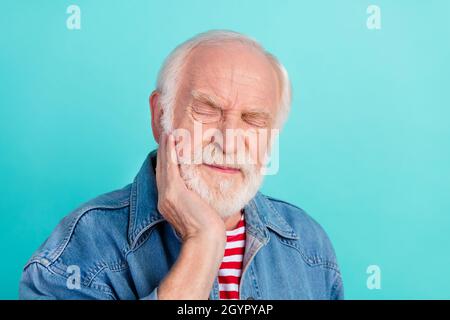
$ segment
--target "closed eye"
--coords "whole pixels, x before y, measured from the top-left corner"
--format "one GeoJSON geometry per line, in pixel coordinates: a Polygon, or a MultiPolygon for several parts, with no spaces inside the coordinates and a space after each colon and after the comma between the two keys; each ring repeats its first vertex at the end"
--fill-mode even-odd
{"type": "Polygon", "coordinates": [[[262,127],[268,127],[270,123],[270,117],[267,113],[263,112],[247,112],[242,115],[242,119],[249,124],[253,126],[262,127]]]}
{"type": "Polygon", "coordinates": [[[221,114],[221,109],[213,106],[202,104],[196,104],[192,106],[192,110],[197,113],[202,114],[207,114],[205,115],[212,114],[221,114]]]}
{"type": "Polygon", "coordinates": [[[216,122],[220,120],[222,116],[222,111],[221,109],[211,105],[203,103],[196,103],[190,106],[190,108],[192,117],[197,121],[205,123],[216,122]]]}

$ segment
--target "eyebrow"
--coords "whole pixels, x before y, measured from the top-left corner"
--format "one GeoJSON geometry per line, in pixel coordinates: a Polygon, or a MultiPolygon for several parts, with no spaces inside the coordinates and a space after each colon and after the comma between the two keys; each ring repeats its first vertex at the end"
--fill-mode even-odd
{"type": "Polygon", "coordinates": [[[255,115],[258,116],[262,116],[266,118],[267,119],[271,119],[271,117],[270,113],[267,112],[262,110],[250,110],[248,111],[244,111],[243,114],[247,116],[251,116],[255,115]]]}
{"type": "Polygon", "coordinates": [[[192,90],[191,93],[191,94],[194,98],[195,99],[206,103],[210,105],[218,108],[223,109],[223,105],[219,102],[217,97],[212,96],[212,95],[201,92],[196,90],[192,90]]]}

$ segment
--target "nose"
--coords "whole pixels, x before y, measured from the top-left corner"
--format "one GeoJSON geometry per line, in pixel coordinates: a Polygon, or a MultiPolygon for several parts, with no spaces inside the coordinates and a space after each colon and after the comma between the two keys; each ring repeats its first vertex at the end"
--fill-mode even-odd
{"type": "Polygon", "coordinates": [[[220,128],[223,138],[223,143],[222,147],[224,155],[233,155],[238,153],[238,147],[244,147],[245,139],[244,130],[241,126],[241,120],[239,115],[233,114],[229,114],[225,116],[220,128]]]}

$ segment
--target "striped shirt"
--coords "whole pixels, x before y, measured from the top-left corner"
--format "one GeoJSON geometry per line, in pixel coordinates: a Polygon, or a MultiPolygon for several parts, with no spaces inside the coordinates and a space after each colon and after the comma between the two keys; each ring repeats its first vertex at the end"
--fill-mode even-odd
{"type": "Polygon", "coordinates": [[[245,231],[245,224],[244,215],[243,213],[241,219],[234,230],[226,231],[227,239],[224,256],[219,269],[218,279],[219,287],[219,296],[221,300],[239,299],[239,286],[243,263],[243,258],[245,247],[245,240],[246,236],[245,231]]]}

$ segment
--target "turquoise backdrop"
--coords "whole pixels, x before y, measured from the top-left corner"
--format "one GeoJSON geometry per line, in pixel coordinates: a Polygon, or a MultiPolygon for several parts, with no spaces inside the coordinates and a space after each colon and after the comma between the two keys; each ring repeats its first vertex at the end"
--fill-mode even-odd
{"type": "Polygon", "coordinates": [[[294,95],[291,116],[280,138],[281,166],[279,173],[266,179],[263,192],[299,205],[322,224],[333,241],[342,268],[347,299],[450,299],[450,85],[450,1],[363,0],[267,1],[234,0],[220,1],[121,1],[115,0],[31,1],[1,0],[0,5],[0,260],[0,299],[17,299],[21,269],[29,257],[46,238],[62,217],[86,200],[131,182],[149,150],[155,147],[149,124],[148,95],[154,87],[157,72],[165,56],[179,43],[199,32],[219,28],[232,29],[252,36],[280,58],[290,73],[294,95]],[[67,7],[72,4],[81,8],[81,30],[71,30],[66,27],[67,7]],[[368,265],[378,265],[381,271],[381,288],[370,290],[366,285],[368,265]],[[377,5],[381,10],[381,29],[370,29],[366,26],[368,5],[377,5]]]}

